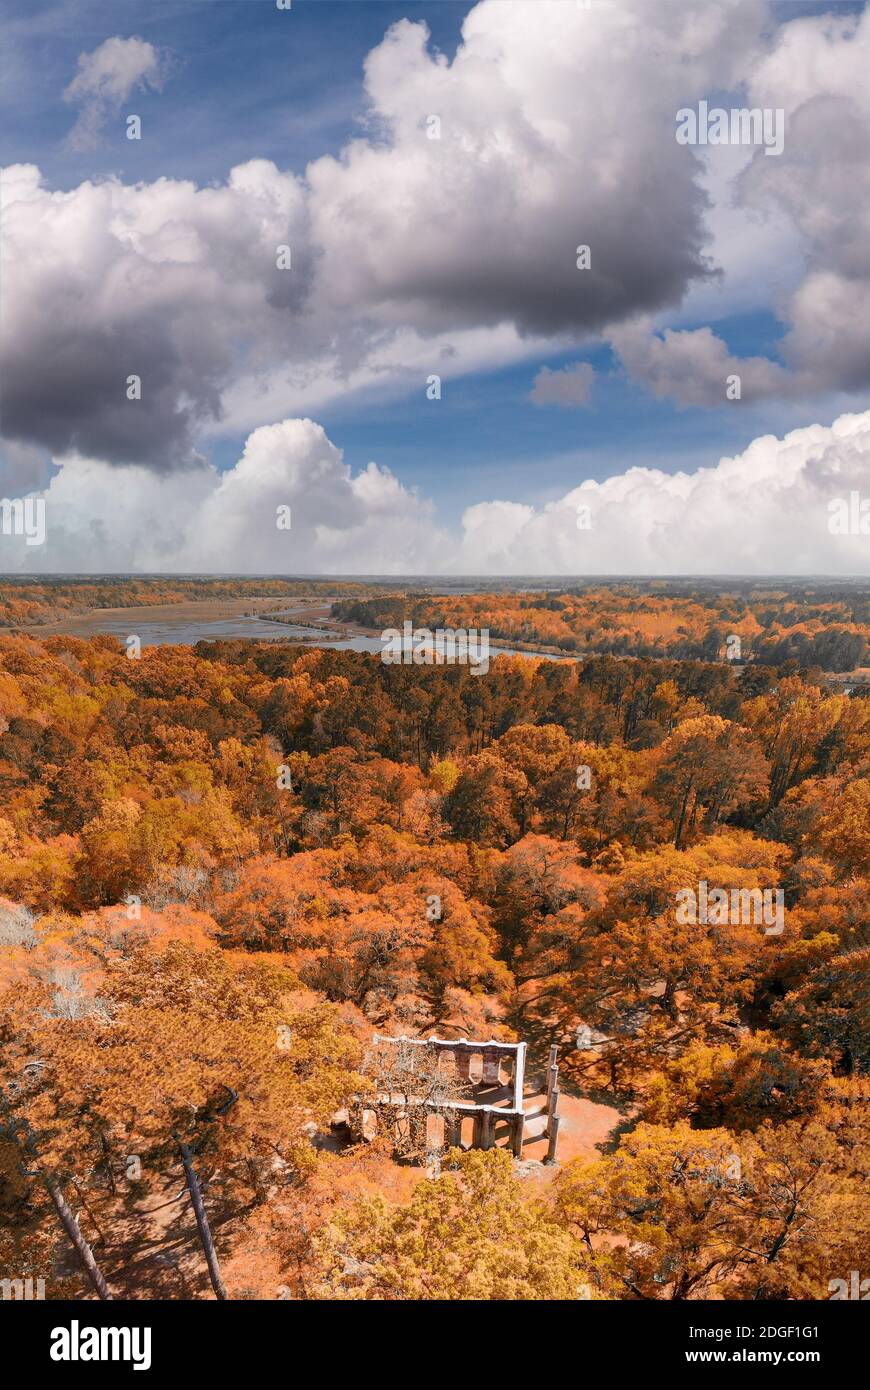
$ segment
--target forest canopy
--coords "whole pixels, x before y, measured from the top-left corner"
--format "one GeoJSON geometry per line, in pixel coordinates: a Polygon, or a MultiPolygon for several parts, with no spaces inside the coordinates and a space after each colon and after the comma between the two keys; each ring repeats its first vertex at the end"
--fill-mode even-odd
{"type": "MultiPolygon", "coordinates": [[[[49,1275],[50,1297],[90,1288],[85,1266],[62,1255],[65,1199],[105,1280],[129,1295],[139,1277],[149,1296],[205,1296],[219,1285],[232,1296],[339,1298],[806,1298],[827,1296],[827,1282],[855,1268],[868,1237],[870,702],[785,665],[602,655],[566,662],[496,655],[484,680],[460,666],[386,667],[375,655],[245,640],[147,648],[134,660],[114,637],[0,637],[0,1142],[1,1266],[49,1275]],[[410,1186],[378,1147],[337,1152],[312,1141],[367,1085],[363,1057],[373,1032],[529,1040],[536,1066],[558,1044],[565,1088],[612,1104],[619,1131],[596,1153],[573,1156],[553,1174],[513,1165],[505,1151],[443,1154],[440,1178],[410,1186]],[[201,1183],[214,1221],[213,1262],[173,1265],[158,1200],[183,1172],[201,1183]],[[728,893],[781,895],[783,929],[767,932],[760,921],[680,920],[677,895],[700,885],[728,893]],[[139,1263],[129,1231],[141,1228],[168,1262],[139,1263]]],[[[517,594],[504,611],[528,612],[517,594]]]]}

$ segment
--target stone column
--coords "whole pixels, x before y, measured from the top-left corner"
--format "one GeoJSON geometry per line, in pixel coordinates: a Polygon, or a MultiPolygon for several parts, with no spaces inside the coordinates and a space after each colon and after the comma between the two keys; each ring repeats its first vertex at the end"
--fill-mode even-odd
{"type": "Polygon", "coordinates": [[[524,1099],[524,1081],[525,1063],[527,1044],[523,1042],[518,1045],[515,1055],[514,1070],[514,1104],[519,1109],[523,1109],[524,1099]]]}
{"type": "Polygon", "coordinates": [[[448,1147],[461,1147],[462,1141],[461,1135],[463,1112],[458,1109],[445,1113],[445,1142],[448,1147]]]}
{"type": "Polygon", "coordinates": [[[458,1079],[462,1082],[468,1082],[470,1079],[470,1072],[471,1052],[463,1048],[454,1051],[454,1055],[458,1079]]]}
{"type": "Polygon", "coordinates": [[[554,1044],[550,1049],[549,1063],[547,1077],[547,1095],[548,1101],[552,1090],[557,1083],[558,1079],[558,1066],[557,1062],[558,1054],[558,1047],[554,1044]]]}
{"type": "Polygon", "coordinates": [[[558,1116],[554,1116],[550,1123],[548,1134],[549,1139],[546,1162],[551,1163],[555,1162],[556,1156],[558,1133],[560,1121],[558,1116]]]}
{"type": "Polygon", "coordinates": [[[522,1157],[522,1153],[524,1132],[524,1114],[521,1113],[514,1116],[511,1122],[511,1146],[513,1154],[518,1159],[522,1157]]]}
{"type": "Polygon", "coordinates": [[[553,1132],[553,1126],[558,1122],[558,1107],[560,1095],[560,1090],[556,1085],[551,1092],[548,1100],[547,1121],[545,1132],[549,1137],[553,1132]]]}
{"type": "Polygon", "coordinates": [[[482,1081],[484,1085],[500,1086],[500,1052],[492,1050],[483,1050],[483,1068],[482,1081]]]}
{"type": "Polygon", "coordinates": [[[485,1107],[481,1112],[480,1147],[486,1151],[492,1147],[494,1140],[495,1116],[491,1107],[485,1107]]]}
{"type": "Polygon", "coordinates": [[[416,1108],[409,1111],[408,1116],[409,1134],[410,1142],[415,1149],[425,1150],[427,1145],[427,1121],[428,1117],[425,1111],[416,1108]]]}

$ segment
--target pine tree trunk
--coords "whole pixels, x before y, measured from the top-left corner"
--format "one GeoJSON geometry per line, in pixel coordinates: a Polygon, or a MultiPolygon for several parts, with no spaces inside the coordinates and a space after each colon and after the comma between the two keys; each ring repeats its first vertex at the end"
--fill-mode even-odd
{"type": "Polygon", "coordinates": [[[184,1166],[187,1184],[195,1214],[200,1238],[205,1255],[211,1283],[217,1298],[223,1300],[229,1299],[223,1282],[197,1176],[194,1169],[190,1149],[176,1134],[175,1136],[184,1166]]]}
{"type": "Polygon", "coordinates": [[[43,1172],[42,1177],[64,1229],[79,1255],[90,1280],[100,1299],[105,1300],[112,1300],[113,1296],[109,1290],[96,1262],[90,1247],[85,1239],[74,1214],[67,1203],[59,1186],[51,1176],[43,1172]]]}
{"type": "MultiPolygon", "coordinates": [[[[15,1143],[19,1143],[34,1164],[38,1175],[45,1184],[64,1230],[79,1255],[90,1281],[101,1300],[111,1301],[113,1297],[97,1264],[92,1251],[82,1232],[75,1215],[69,1207],[56,1180],[40,1166],[38,1149],[32,1137],[29,1125],[25,1119],[16,1121],[14,1117],[6,1132],[15,1143]],[[16,1136],[16,1130],[22,1131],[21,1141],[16,1136]]],[[[12,1116],[12,1110],[1,1088],[0,1090],[0,1104],[7,1115],[12,1116]]]]}

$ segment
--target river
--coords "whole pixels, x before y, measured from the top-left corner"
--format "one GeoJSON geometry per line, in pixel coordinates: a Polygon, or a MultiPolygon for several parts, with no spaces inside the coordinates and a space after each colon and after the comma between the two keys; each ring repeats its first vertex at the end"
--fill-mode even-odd
{"type": "MultiPolygon", "coordinates": [[[[341,627],[341,637],[330,627],[283,622],[244,613],[216,618],[198,617],[190,613],[191,604],[186,604],[177,617],[163,609],[158,620],[146,618],[147,609],[94,610],[70,622],[69,627],[81,636],[98,633],[112,634],[124,642],[129,635],[137,635],[143,647],[167,645],[194,645],[200,641],[235,640],[241,639],[298,641],[306,645],[333,649],[380,653],[384,644],[379,636],[348,632],[348,627],[341,627]]],[[[534,653],[491,644],[491,655],[539,656],[548,660],[572,659],[548,653],[534,653]]],[[[311,616],[314,605],[309,602],[274,611],[286,616],[304,612],[311,616]]],[[[318,603],[318,616],[325,618],[329,611],[328,605],[318,603]]],[[[34,635],[39,635],[39,628],[33,628],[34,635]]]]}

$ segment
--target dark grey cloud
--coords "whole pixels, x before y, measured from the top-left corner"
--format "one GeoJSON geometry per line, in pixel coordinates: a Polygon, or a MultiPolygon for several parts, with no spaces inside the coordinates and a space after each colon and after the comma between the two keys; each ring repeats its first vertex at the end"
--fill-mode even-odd
{"type": "MultiPolygon", "coordinates": [[[[380,374],[384,345],[411,330],[421,339],[484,329],[579,342],[606,331],[640,379],[687,404],[717,403],[725,370],[744,371],[752,396],[798,394],[808,387],[859,389],[870,377],[869,185],[865,152],[870,131],[866,78],[870,16],[812,20],[767,30],[765,0],[724,0],[715,6],[639,0],[581,8],[555,0],[515,4],[484,0],[467,15],[461,45],[451,63],[430,49],[424,25],[401,22],[368,57],[365,74],[373,133],[310,165],[303,181],[259,159],[233,170],[224,186],[203,188],[170,179],[128,188],[113,180],[52,194],[26,166],[4,178],[3,427],[17,441],[165,470],[195,461],[199,433],[217,422],[230,393],[252,402],[285,371],[295,382],[380,374]],[[784,311],[789,327],[780,364],[735,358],[708,330],[641,341],[635,325],[680,301],[692,283],[716,273],[705,254],[709,231],[698,152],[675,141],[675,113],[687,103],[744,82],[749,101],[787,110],[784,154],[754,159],[740,183],[740,197],[748,210],[784,209],[806,238],[809,272],[784,311]],[[142,378],[142,401],[127,402],[124,383],[131,372],[142,378]],[[292,248],[292,271],[275,266],[281,245],[292,248]],[[589,246],[589,268],[577,268],[579,246],[589,246]]],[[[81,96],[111,94],[141,74],[140,54],[133,65],[83,69],[81,96]]]]}
{"type": "Polygon", "coordinates": [[[83,185],[64,195],[44,189],[31,165],[5,171],[3,182],[4,287],[0,341],[0,418],[5,437],[42,446],[58,455],[74,452],[120,464],[145,463],[161,471],[197,461],[193,443],[203,426],[220,419],[222,393],[242,371],[273,364],[284,353],[303,358],[319,328],[304,326],[304,305],[311,286],[311,257],[298,256],[287,272],[278,269],[280,245],[303,245],[304,205],[297,180],[260,161],[235,169],[224,187],[208,190],[167,180],[131,188],[114,181],[83,185]],[[140,378],[141,398],[128,396],[129,377],[140,378]]]}

